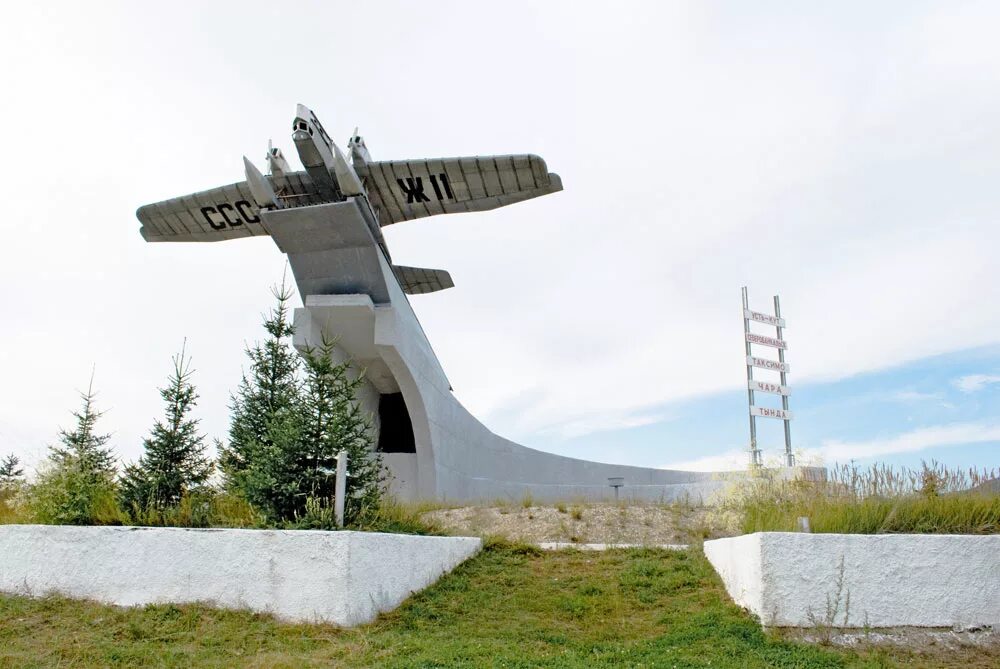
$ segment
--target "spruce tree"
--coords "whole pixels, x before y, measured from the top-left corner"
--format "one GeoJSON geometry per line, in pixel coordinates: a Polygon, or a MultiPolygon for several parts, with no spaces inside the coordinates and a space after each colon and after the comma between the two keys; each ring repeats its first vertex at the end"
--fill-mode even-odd
{"type": "Polygon", "coordinates": [[[20,489],[24,472],[20,464],[20,460],[13,454],[9,454],[0,460],[0,510],[7,499],[13,496],[20,489]]]}
{"type": "Polygon", "coordinates": [[[81,410],[72,414],[76,419],[76,427],[71,431],[60,429],[59,436],[60,446],[50,446],[50,458],[57,466],[64,467],[73,466],[87,477],[96,480],[115,476],[115,458],[111,448],[106,446],[111,437],[111,433],[99,434],[95,432],[96,423],[105,414],[96,410],[95,403],[96,393],[93,389],[93,376],[87,391],[79,393],[83,403],[81,410]]]}
{"type": "Polygon", "coordinates": [[[152,509],[161,510],[176,506],[187,491],[206,482],[214,467],[206,455],[205,437],[198,431],[198,420],[189,416],[199,397],[191,380],[193,372],[183,346],[180,354],[173,357],[173,371],[166,386],[159,390],[165,405],[164,420],[156,420],[149,436],[144,441],[144,454],[137,463],[126,466],[121,483],[121,497],[124,508],[133,513],[152,509]]]}
{"type": "Polygon", "coordinates": [[[220,464],[227,486],[266,514],[272,522],[324,525],[334,496],[336,456],[341,450],[347,450],[349,475],[344,516],[349,523],[359,519],[365,510],[374,510],[378,505],[383,479],[381,458],[373,450],[370,419],[355,401],[355,394],[364,379],[350,374],[349,362],[333,362],[334,344],[327,342],[306,354],[304,362],[288,341],[293,334],[288,305],[293,293],[284,282],[272,291],[278,303],[263,320],[268,339],[247,349],[249,365],[233,398],[229,444],[221,449],[220,464]]]}
{"type": "Polygon", "coordinates": [[[347,480],[345,502],[345,523],[351,524],[361,520],[365,513],[375,511],[380,500],[384,478],[381,457],[373,448],[371,419],[362,409],[356,399],[357,392],[363,382],[363,375],[352,375],[349,361],[333,362],[335,346],[326,340],[321,346],[307,351],[305,356],[306,378],[303,407],[304,417],[303,443],[306,451],[310,497],[322,501],[332,502],[335,488],[336,455],[342,451],[346,451],[349,474],[347,480]]]}
{"type": "Polygon", "coordinates": [[[289,318],[289,302],[292,296],[292,290],[284,282],[271,290],[278,303],[265,318],[263,324],[268,336],[264,341],[246,349],[250,367],[244,373],[238,389],[231,399],[231,422],[228,444],[221,449],[220,465],[228,488],[240,494],[274,521],[291,519],[304,508],[309,486],[304,483],[301,470],[302,390],[299,375],[301,360],[288,341],[294,331],[289,318]]]}
{"type": "Polygon", "coordinates": [[[23,477],[24,471],[20,464],[19,458],[13,454],[9,454],[0,460],[0,488],[16,483],[23,477]]]}
{"type": "Polygon", "coordinates": [[[77,424],[72,431],[61,429],[59,435],[60,446],[51,446],[48,462],[30,491],[31,503],[38,521],[46,523],[86,525],[120,521],[115,495],[115,458],[107,445],[111,435],[96,432],[96,423],[103,414],[96,410],[92,378],[87,392],[80,394],[83,404],[81,410],[73,413],[77,424]]]}

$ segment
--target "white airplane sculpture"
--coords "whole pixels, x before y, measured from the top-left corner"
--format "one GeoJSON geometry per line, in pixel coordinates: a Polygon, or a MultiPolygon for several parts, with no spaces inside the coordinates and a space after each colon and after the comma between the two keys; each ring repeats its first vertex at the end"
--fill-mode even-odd
{"type": "MultiPolygon", "coordinates": [[[[559,176],[548,172],[544,160],[533,154],[383,161],[373,161],[356,129],[346,147],[350,158],[334,143],[313,112],[300,103],[293,125],[293,140],[305,171],[293,171],[279,149],[268,145],[267,160],[269,175],[264,175],[244,156],[245,181],[140,207],[135,213],[142,224],[141,233],[146,241],[213,241],[269,234],[260,215],[262,210],[282,209],[357,199],[370,213],[377,226],[370,231],[381,250],[391,262],[380,228],[397,222],[434,215],[488,210],[563,190],[559,176]]],[[[405,292],[412,294],[431,292],[454,286],[447,271],[393,265],[393,270],[405,292]]]]}

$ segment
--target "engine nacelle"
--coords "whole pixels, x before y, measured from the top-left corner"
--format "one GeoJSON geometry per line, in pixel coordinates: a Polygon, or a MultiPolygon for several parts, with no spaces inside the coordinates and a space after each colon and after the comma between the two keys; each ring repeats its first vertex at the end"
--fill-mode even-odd
{"type": "Polygon", "coordinates": [[[299,104],[293,124],[293,140],[303,165],[320,194],[325,198],[335,201],[343,199],[335,177],[335,166],[333,142],[314,113],[303,105],[299,104]]]}

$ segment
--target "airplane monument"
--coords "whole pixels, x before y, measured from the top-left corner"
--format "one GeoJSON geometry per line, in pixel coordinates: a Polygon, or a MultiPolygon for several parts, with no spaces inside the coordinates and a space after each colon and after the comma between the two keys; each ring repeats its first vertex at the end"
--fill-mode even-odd
{"type": "Polygon", "coordinates": [[[655,500],[704,499],[723,482],[711,474],[605,464],[556,455],[521,446],[492,433],[459,403],[407,297],[454,287],[448,271],[395,264],[382,234],[382,227],[428,216],[490,210],[563,190],[561,181],[539,156],[529,154],[374,161],[356,130],[341,151],[312,111],[299,104],[291,135],[304,170],[293,170],[279,149],[268,146],[266,175],[244,157],[245,181],[139,207],[142,237],[148,242],[208,242],[268,234],[287,257],[304,304],[294,315],[294,345],[301,351],[325,341],[337,341],[338,353],[366,374],[359,402],[374,415],[377,449],[382,452],[395,494],[403,500],[432,499],[458,501],[517,499],[530,494],[535,500],[613,498],[610,482],[624,485],[620,491],[625,498],[655,500]]]}

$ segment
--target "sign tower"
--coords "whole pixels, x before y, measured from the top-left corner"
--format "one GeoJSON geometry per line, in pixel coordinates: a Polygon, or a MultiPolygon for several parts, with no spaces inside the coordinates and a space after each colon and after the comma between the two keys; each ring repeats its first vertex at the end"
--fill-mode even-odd
{"type": "Polygon", "coordinates": [[[749,308],[747,287],[742,287],[743,320],[745,339],[746,364],[750,433],[750,467],[762,467],[761,451],[758,447],[756,417],[763,417],[783,420],[786,465],[790,467],[794,466],[794,457],[791,446],[790,425],[792,413],[789,409],[790,390],[787,384],[787,377],[789,366],[785,359],[787,344],[783,337],[783,331],[786,326],[785,320],[781,316],[779,295],[773,296],[774,314],[753,311],[749,308]],[[755,400],[755,393],[762,393],[779,395],[781,399],[781,409],[756,405],[755,400]],[[754,356],[752,347],[754,344],[777,349],[778,360],[754,356]],[[776,331],[776,337],[765,336],[751,332],[750,325],[751,321],[774,327],[776,331]],[[779,374],[778,384],[754,378],[754,368],[775,372],[779,374]]]}

